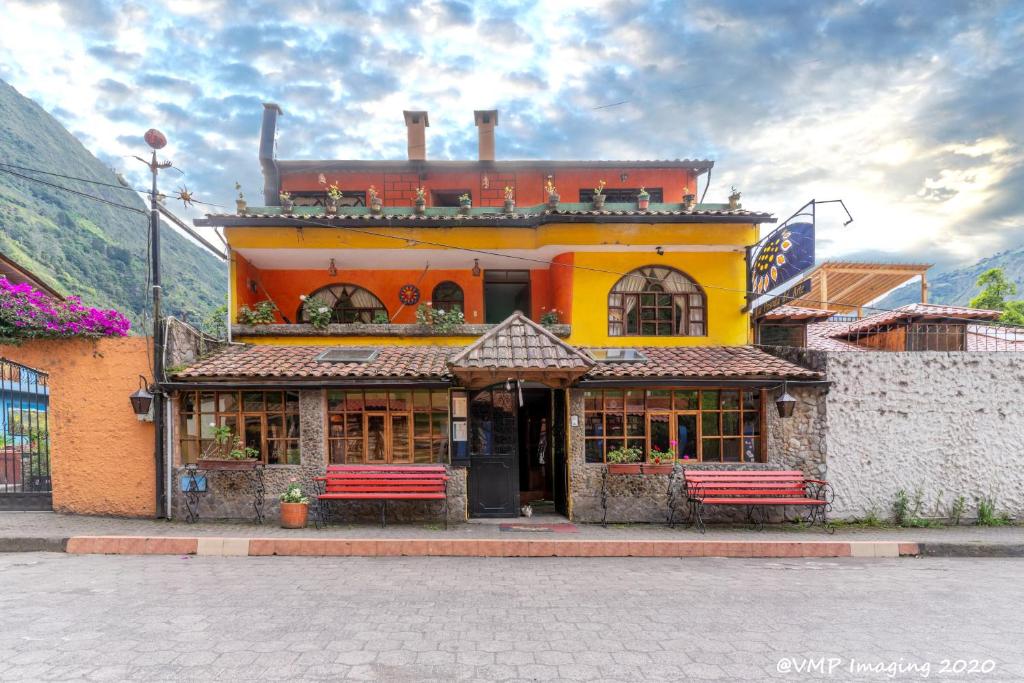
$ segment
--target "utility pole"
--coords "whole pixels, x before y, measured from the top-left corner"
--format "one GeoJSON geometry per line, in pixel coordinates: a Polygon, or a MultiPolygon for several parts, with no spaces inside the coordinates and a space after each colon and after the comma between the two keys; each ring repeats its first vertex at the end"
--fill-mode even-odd
{"type": "Polygon", "coordinates": [[[149,161],[139,157],[135,157],[148,166],[152,177],[150,197],[150,224],[149,228],[150,256],[149,265],[153,307],[153,373],[154,377],[153,406],[153,416],[155,432],[156,500],[157,517],[166,516],[165,485],[164,472],[166,464],[164,443],[165,439],[165,423],[164,418],[165,396],[161,386],[164,381],[164,329],[162,311],[162,291],[160,262],[159,195],[157,182],[159,170],[170,167],[171,161],[158,162],[156,153],[166,145],[167,141],[164,135],[155,129],[149,129],[143,137],[151,149],[151,157],[149,161]]]}

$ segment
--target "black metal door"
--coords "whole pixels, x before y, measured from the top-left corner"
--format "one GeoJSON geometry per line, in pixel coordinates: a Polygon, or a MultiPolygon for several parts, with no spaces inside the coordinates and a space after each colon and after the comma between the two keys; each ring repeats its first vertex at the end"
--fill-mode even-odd
{"type": "Polygon", "coordinates": [[[518,517],[518,489],[517,400],[516,393],[497,386],[470,394],[468,428],[469,432],[470,466],[468,475],[470,515],[474,517],[518,517]]]}
{"type": "Polygon", "coordinates": [[[0,359],[0,510],[52,510],[48,416],[49,391],[47,374],[5,359],[0,359]]]}

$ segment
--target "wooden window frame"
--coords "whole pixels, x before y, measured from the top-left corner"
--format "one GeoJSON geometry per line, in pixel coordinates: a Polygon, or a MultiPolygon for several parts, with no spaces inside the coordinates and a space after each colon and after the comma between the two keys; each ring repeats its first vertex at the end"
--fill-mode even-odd
{"type": "Polygon", "coordinates": [[[385,407],[366,408],[366,389],[348,389],[324,390],[325,435],[326,443],[325,455],[328,464],[393,464],[414,465],[443,464],[448,462],[449,454],[448,439],[450,427],[449,400],[447,389],[374,389],[368,391],[384,393],[387,397],[385,407]],[[384,420],[384,433],[385,455],[384,460],[372,460],[368,459],[370,443],[369,421],[372,416],[382,416],[384,420]],[[394,417],[405,417],[407,421],[408,457],[395,459],[394,417]],[[416,415],[427,415],[427,437],[416,437],[416,415]],[[360,415],[361,435],[349,436],[349,416],[360,415]],[[346,443],[357,440],[363,448],[359,459],[350,459],[346,443]],[[393,396],[407,394],[407,405],[403,408],[392,408],[393,396]],[[430,460],[417,459],[417,443],[426,444],[430,460]],[[359,409],[348,409],[348,396],[361,393],[359,409]],[[417,406],[415,394],[426,395],[426,406],[417,406]],[[335,436],[332,431],[332,425],[340,425],[342,434],[335,436]],[[340,460],[335,459],[336,451],[343,455],[340,460]],[[341,395],[340,403],[331,402],[339,400],[334,395],[341,395]],[[443,415],[439,425],[437,416],[443,415]],[[332,418],[341,416],[336,422],[332,418]]]}
{"type": "Polygon", "coordinates": [[[696,280],[677,268],[663,265],[649,265],[634,269],[618,280],[608,292],[608,337],[706,337],[709,333],[708,305],[706,293],[696,280]],[[644,290],[631,292],[618,289],[624,279],[648,268],[658,268],[671,271],[686,279],[697,290],[690,292],[666,292],[656,283],[648,283],[644,290]],[[635,302],[633,309],[636,313],[636,330],[630,328],[628,313],[630,299],[635,302]],[[671,312],[668,319],[658,319],[658,312],[667,309],[671,312]],[[659,326],[670,325],[670,334],[659,333],[659,326]],[[652,333],[643,333],[644,324],[655,326],[652,333]],[[700,320],[693,320],[692,311],[700,311],[700,320]],[[696,296],[700,297],[700,305],[694,305],[690,299],[696,296]],[[660,297],[671,297],[670,303],[660,303],[660,297]],[[644,311],[653,311],[653,318],[644,318],[644,311]],[[654,297],[654,304],[645,303],[645,297],[654,297]],[[701,333],[694,333],[694,325],[701,325],[701,333]],[[619,312],[619,320],[613,320],[612,312],[619,312]],[[618,303],[612,304],[613,297],[618,297],[618,303]],[[676,312],[681,309],[682,321],[676,312]]]}
{"type": "Polygon", "coordinates": [[[465,312],[465,293],[463,288],[456,282],[449,280],[444,280],[433,287],[431,295],[431,305],[434,310],[442,310],[447,311],[452,310],[454,306],[458,306],[458,309],[465,312]],[[438,290],[443,286],[447,286],[454,287],[458,292],[458,299],[449,298],[443,299],[438,296],[438,290]]]}
{"type": "Polygon", "coordinates": [[[179,393],[178,404],[178,422],[179,428],[178,443],[180,464],[196,463],[213,438],[203,436],[204,426],[211,422],[218,427],[233,419],[235,423],[235,436],[241,436],[244,442],[245,417],[260,417],[260,459],[265,465],[292,467],[301,465],[301,426],[298,391],[281,390],[273,391],[241,389],[237,390],[192,391],[179,393]],[[278,444],[287,459],[294,448],[297,462],[269,462],[271,444],[278,444]],[[244,408],[244,394],[262,394],[262,409],[258,410],[244,408]],[[269,417],[280,418],[285,436],[270,437],[269,417]],[[267,394],[280,394],[280,409],[267,410],[267,394]],[[234,396],[234,410],[222,410],[221,396],[234,396]],[[204,395],[213,395],[213,411],[205,413],[202,409],[204,395]],[[196,435],[188,435],[188,421],[192,417],[196,422],[196,435]],[[288,430],[289,422],[295,425],[295,433],[291,436],[288,430]],[[192,410],[187,410],[187,398],[191,394],[192,410]],[[288,401],[291,394],[295,401],[288,401]]]}
{"type": "MultiPolygon", "coordinates": [[[[636,203],[640,188],[612,188],[606,187],[603,191],[606,203],[636,203]]],[[[645,188],[650,196],[648,200],[652,203],[663,203],[664,192],[662,187],[655,188],[645,188]]],[[[593,203],[594,192],[593,188],[579,188],[579,203],[593,203]]]]}
{"type": "Polygon", "coordinates": [[[807,323],[783,322],[779,323],[775,322],[763,322],[757,324],[757,345],[769,345],[764,342],[762,338],[763,328],[767,327],[788,328],[799,328],[800,332],[800,339],[798,345],[786,345],[785,348],[806,348],[807,344],[807,323]]]}
{"type": "MultiPolygon", "coordinates": [[[[331,322],[339,324],[370,324],[379,311],[390,318],[388,310],[382,299],[366,287],[352,283],[336,283],[317,289],[308,296],[324,298],[325,302],[331,305],[331,322]],[[379,305],[370,307],[340,306],[341,299],[334,290],[340,290],[351,303],[351,297],[355,290],[362,290],[375,298],[379,305]],[[345,321],[343,313],[355,313],[353,320],[345,321]],[[334,299],[333,303],[325,297],[325,292],[334,299]]],[[[304,316],[304,305],[300,305],[297,311],[296,320],[303,324],[307,322],[304,316]]]]}

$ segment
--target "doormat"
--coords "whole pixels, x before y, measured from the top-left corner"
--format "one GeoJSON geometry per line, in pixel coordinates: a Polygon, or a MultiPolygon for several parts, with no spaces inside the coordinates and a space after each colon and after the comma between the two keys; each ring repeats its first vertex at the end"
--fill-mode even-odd
{"type": "Polygon", "coordinates": [[[500,531],[505,532],[550,533],[578,533],[578,528],[573,523],[557,523],[553,524],[533,523],[506,523],[500,525],[500,531]]]}

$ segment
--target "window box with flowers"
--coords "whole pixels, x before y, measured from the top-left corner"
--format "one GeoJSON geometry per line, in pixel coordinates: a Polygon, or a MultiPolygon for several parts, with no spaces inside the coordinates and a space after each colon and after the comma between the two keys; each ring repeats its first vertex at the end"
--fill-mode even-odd
{"type": "Polygon", "coordinates": [[[639,448],[624,447],[607,452],[608,461],[607,470],[609,474],[624,475],[641,473],[641,461],[643,453],[639,448]]]}
{"type": "Polygon", "coordinates": [[[671,474],[674,468],[676,459],[675,448],[678,442],[674,439],[670,441],[670,448],[666,451],[659,450],[656,446],[652,446],[648,454],[647,459],[642,466],[642,473],[647,474],[655,474],[662,475],[671,474]]]}
{"type": "Polygon", "coordinates": [[[217,427],[214,423],[210,423],[213,434],[213,440],[198,459],[197,468],[204,470],[240,470],[253,469],[259,461],[260,454],[257,449],[245,446],[240,437],[234,434],[231,427],[224,425],[217,427]]]}

